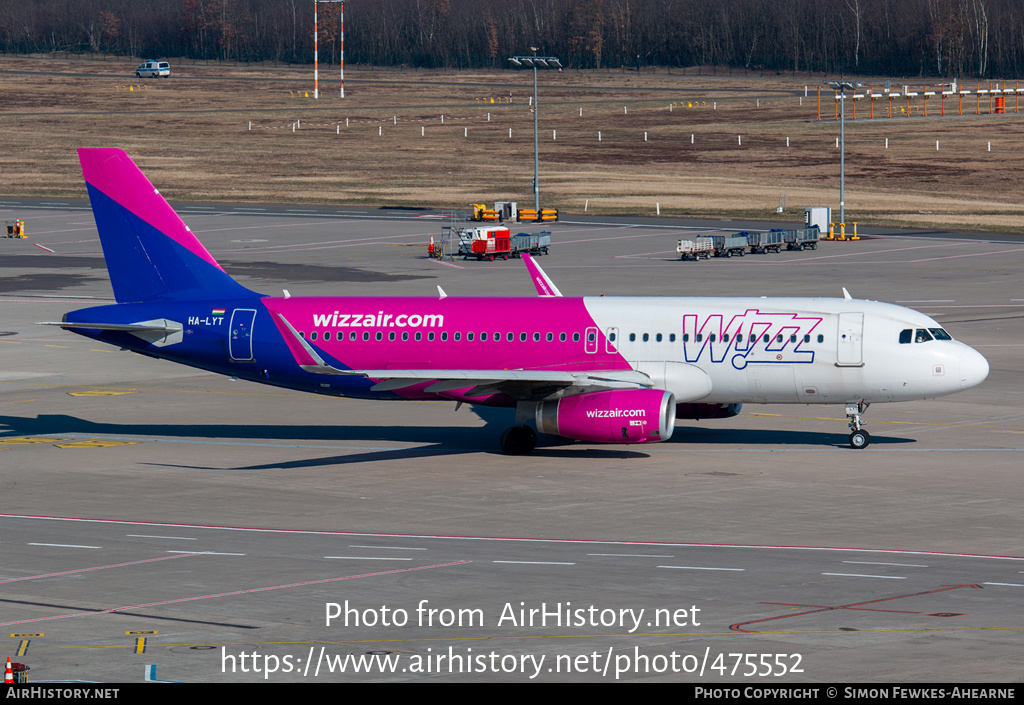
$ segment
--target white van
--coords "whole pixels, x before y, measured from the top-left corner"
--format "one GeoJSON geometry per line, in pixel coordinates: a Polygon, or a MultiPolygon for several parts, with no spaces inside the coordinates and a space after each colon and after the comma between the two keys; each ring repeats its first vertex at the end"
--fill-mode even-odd
{"type": "Polygon", "coordinates": [[[145,77],[170,77],[170,66],[168,62],[151,60],[143,63],[136,70],[135,75],[140,78],[145,77]]]}

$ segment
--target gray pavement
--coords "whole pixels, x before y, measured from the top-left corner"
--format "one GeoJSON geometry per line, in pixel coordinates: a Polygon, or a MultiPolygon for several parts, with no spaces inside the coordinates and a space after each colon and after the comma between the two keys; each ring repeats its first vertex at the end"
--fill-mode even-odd
{"type": "MultiPolygon", "coordinates": [[[[649,446],[597,446],[545,437],[532,456],[511,458],[497,452],[497,440],[512,414],[445,403],[369,402],[325,398],[240,382],[100,346],[78,336],[33,324],[112,297],[89,211],[38,204],[0,213],[27,220],[29,241],[0,239],[0,621],[9,635],[5,654],[32,667],[31,680],[141,681],[154,665],[156,680],[214,682],[636,680],[763,686],[791,682],[1014,682],[1022,680],[1024,561],[1021,538],[1024,385],[1022,381],[1024,243],[1019,236],[885,231],[886,235],[802,252],[683,264],[673,254],[681,228],[709,223],[581,221],[555,224],[552,253],[540,261],[564,294],[834,296],[842,293],[917,307],[988,357],[993,371],[983,386],[928,402],[873,406],[864,418],[874,441],[867,451],[850,451],[841,407],[747,405],[736,419],[681,423],[671,441],[649,446]]],[[[425,241],[441,227],[431,213],[241,211],[194,203],[181,209],[187,222],[229,272],[250,288],[269,293],[409,295],[533,295],[521,262],[436,262],[425,259],[425,241]]]]}

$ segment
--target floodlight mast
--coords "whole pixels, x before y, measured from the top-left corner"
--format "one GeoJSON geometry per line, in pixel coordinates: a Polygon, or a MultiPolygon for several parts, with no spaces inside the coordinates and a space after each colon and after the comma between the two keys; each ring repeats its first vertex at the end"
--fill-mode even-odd
{"type": "MultiPolygon", "coordinates": [[[[840,93],[840,120],[841,124],[840,147],[840,223],[845,225],[845,91],[848,89],[853,91],[855,87],[853,83],[842,81],[831,81],[827,84],[840,93]]],[[[863,85],[858,83],[858,86],[863,85]]]]}
{"type": "Polygon", "coordinates": [[[538,95],[537,86],[537,67],[539,63],[542,68],[556,68],[561,70],[560,60],[556,57],[537,57],[537,47],[531,47],[532,54],[528,56],[515,56],[508,59],[515,67],[520,67],[524,64],[531,66],[533,70],[533,95],[534,133],[534,173],[533,188],[535,199],[535,209],[540,218],[539,173],[538,95]]]}

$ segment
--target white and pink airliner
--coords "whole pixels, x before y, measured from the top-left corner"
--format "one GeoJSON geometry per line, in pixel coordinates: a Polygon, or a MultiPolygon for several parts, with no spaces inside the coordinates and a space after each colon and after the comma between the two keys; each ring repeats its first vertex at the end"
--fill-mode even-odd
{"type": "Polygon", "coordinates": [[[564,297],[529,255],[523,256],[539,295],[531,298],[493,298],[437,297],[266,297],[239,285],[226,273],[125,153],[116,149],[80,149],[80,159],[117,304],[70,311],[58,325],[98,341],[234,377],[319,394],[375,399],[449,400],[463,403],[516,408],[516,422],[502,435],[501,448],[507,454],[529,454],[540,432],[595,443],[632,444],[670,439],[677,419],[712,419],[737,415],[743,403],[841,404],[850,420],[849,446],[864,449],[871,442],[860,417],[871,403],[927,399],[977,386],[988,376],[987,360],[922,313],[890,304],[845,298],[635,297],[564,297]],[[482,307],[497,313],[483,322],[478,314],[482,307]]]}

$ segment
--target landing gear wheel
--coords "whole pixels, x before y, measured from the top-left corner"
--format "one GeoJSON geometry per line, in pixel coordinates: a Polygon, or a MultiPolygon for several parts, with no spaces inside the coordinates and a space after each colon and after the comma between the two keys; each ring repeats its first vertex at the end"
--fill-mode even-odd
{"type": "Polygon", "coordinates": [[[860,402],[846,403],[846,415],[850,419],[849,424],[851,431],[849,438],[849,443],[852,449],[861,449],[865,448],[870,444],[871,440],[870,434],[862,428],[862,422],[861,415],[867,410],[869,403],[862,401],[860,402]]]}
{"type": "Polygon", "coordinates": [[[505,430],[501,437],[500,444],[503,452],[507,455],[526,455],[533,451],[536,445],[536,433],[528,426],[520,426],[516,427],[511,427],[505,430]]]}
{"type": "Polygon", "coordinates": [[[852,449],[862,449],[867,447],[870,443],[870,435],[867,431],[862,429],[862,430],[852,432],[849,437],[849,443],[852,449]]]}

